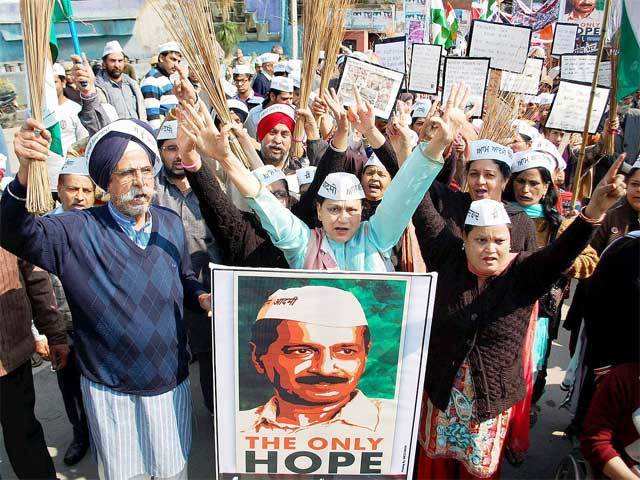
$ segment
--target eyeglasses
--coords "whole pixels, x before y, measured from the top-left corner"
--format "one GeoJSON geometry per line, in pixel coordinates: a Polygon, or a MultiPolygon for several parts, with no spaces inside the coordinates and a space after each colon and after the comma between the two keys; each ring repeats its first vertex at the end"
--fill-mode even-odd
{"type": "Polygon", "coordinates": [[[136,177],[137,178],[139,174],[143,180],[148,180],[154,177],[154,172],[152,167],[145,167],[141,168],[133,168],[121,170],[114,170],[112,174],[118,176],[121,180],[122,183],[132,183],[136,177]]]}
{"type": "Polygon", "coordinates": [[[235,78],[234,81],[234,83],[239,84],[243,84],[249,82],[249,79],[247,78],[235,78]]]}
{"type": "Polygon", "coordinates": [[[167,151],[171,153],[175,153],[179,151],[179,147],[176,145],[171,145],[167,146],[163,146],[161,149],[164,151],[167,151]]]}

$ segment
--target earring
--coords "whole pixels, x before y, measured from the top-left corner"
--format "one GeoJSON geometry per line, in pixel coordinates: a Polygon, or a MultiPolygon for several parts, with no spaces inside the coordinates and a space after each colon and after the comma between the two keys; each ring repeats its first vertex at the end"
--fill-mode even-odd
{"type": "Polygon", "coordinates": [[[465,249],[465,243],[463,243],[461,249],[463,252],[465,249]]]}

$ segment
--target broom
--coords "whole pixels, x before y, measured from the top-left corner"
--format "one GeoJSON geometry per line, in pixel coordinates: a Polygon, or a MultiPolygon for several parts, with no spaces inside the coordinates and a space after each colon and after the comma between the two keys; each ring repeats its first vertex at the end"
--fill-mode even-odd
{"type": "MultiPolygon", "coordinates": [[[[45,78],[46,66],[51,60],[49,43],[51,19],[53,7],[53,0],[20,0],[20,9],[22,20],[24,53],[26,61],[31,115],[36,121],[43,123],[43,102],[45,94],[45,78]]],[[[54,207],[46,161],[33,161],[29,165],[26,205],[27,210],[31,213],[42,215],[54,207]]]]}
{"type": "MultiPolygon", "coordinates": [[[[302,108],[307,106],[312,89],[321,48],[325,43],[324,38],[329,27],[331,15],[331,10],[336,0],[310,0],[303,3],[302,21],[304,29],[303,34],[303,49],[304,55],[302,67],[301,82],[299,104],[302,108]]],[[[292,157],[301,158],[303,154],[302,140],[304,132],[304,123],[302,119],[296,122],[291,150],[292,157]]]]}
{"type": "Polygon", "coordinates": [[[345,23],[347,11],[353,3],[353,0],[333,0],[333,4],[331,8],[333,12],[328,30],[327,40],[325,46],[325,57],[324,64],[321,76],[320,88],[320,92],[327,90],[329,83],[333,76],[336,69],[336,64],[338,55],[344,34],[345,30],[345,23]]]}
{"type": "MultiPolygon", "coordinates": [[[[220,66],[218,53],[222,50],[216,39],[213,21],[213,14],[209,0],[172,0],[168,2],[164,0],[152,0],[151,4],[155,10],[172,38],[182,45],[182,54],[189,64],[190,69],[201,83],[203,89],[210,99],[212,108],[225,125],[231,122],[231,117],[221,79],[223,75],[220,66]]],[[[232,133],[230,139],[230,145],[233,153],[249,168],[249,160],[235,137],[232,133]]]]}

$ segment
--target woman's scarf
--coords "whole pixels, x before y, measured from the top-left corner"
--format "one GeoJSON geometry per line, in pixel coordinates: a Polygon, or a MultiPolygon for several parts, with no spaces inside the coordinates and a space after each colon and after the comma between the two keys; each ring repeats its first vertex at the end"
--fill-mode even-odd
{"type": "Polygon", "coordinates": [[[516,202],[510,202],[514,205],[516,205],[523,209],[528,216],[528,217],[533,219],[536,218],[544,218],[544,210],[542,204],[538,203],[533,205],[525,206],[521,205],[516,202]]]}

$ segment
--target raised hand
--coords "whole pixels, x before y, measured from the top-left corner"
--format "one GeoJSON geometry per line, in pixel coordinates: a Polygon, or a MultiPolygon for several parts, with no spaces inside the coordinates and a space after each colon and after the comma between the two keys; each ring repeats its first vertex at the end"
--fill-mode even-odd
{"type": "Polygon", "coordinates": [[[18,178],[21,184],[27,186],[29,166],[32,161],[46,161],[49,154],[49,147],[51,140],[51,135],[42,124],[33,119],[29,118],[25,122],[21,128],[14,136],[14,150],[19,161],[20,165],[18,173],[18,178]]]}
{"type": "Polygon", "coordinates": [[[77,55],[71,55],[71,59],[74,64],[72,70],[75,85],[76,85],[82,95],[86,96],[96,92],[95,83],[95,76],[85,54],[81,57],[77,55]]]}
{"type": "Polygon", "coordinates": [[[621,154],[613,164],[605,175],[594,189],[589,203],[584,212],[587,217],[594,220],[598,220],[621,198],[626,194],[626,184],[623,175],[618,173],[624,161],[626,154],[621,154]]]}
{"type": "Polygon", "coordinates": [[[195,107],[184,101],[182,101],[178,110],[179,120],[183,125],[186,133],[196,146],[200,154],[210,157],[221,163],[224,167],[229,161],[232,154],[229,142],[229,126],[223,126],[221,130],[216,127],[211,116],[203,102],[199,102],[195,107]]]}
{"type": "Polygon", "coordinates": [[[198,99],[195,90],[188,77],[188,71],[186,67],[182,66],[177,66],[176,68],[180,79],[174,84],[173,91],[179,102],[185,101],[193,105],[195,105],[198,99]]]}
{"type": "Polygon", "coordinates": [[[346,129],[348,130],[349,125],[349,121],[346,110],[344,108],[334,89],[332,88],[329,90],[324,90],[322,93],[322,98],[324,102],[327,106],[331,112],[336,121],[338,128],[346,129]]]}
{"type": "Polygon", "coordinates": [[[375,129],[375,114],[373,108],[369,103],[362,99],[357,89],[354,90],[356,105],[349,107],[348,116],[350,122],[351,122],[355,129],[365,136],[370,135],[371,131],[375,129]]]}

